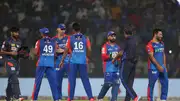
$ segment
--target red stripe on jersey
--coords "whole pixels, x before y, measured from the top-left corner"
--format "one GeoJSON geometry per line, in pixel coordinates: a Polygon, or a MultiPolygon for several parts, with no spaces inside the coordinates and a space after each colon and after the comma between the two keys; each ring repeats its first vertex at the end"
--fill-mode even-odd
{"type": "Polygon", "coordinates": [[[104,44],[101,50],[101,56],[103,61],[105,61],[110,58],[108,54],[107,53],[107,49],[106,44],[104,44]]]}
{"type": "Polygon", "coordinates": [[[70,42],[71,41],[69,36],[68,35],[68,39],[66,45],[66,46],[69,50],[69,54],[70,53],[72,52],[70,42]]]}
{"type": "MultiPolygon", "coordinates": [[[[150,53],[154,53],[154,49],[152,45],[152,39],[146,46],[146,50],[148,54],[150,53]]],[[[149,58],[148,59],[148,69],[150,69],[150,66],[151,62],[149,58]]]]}

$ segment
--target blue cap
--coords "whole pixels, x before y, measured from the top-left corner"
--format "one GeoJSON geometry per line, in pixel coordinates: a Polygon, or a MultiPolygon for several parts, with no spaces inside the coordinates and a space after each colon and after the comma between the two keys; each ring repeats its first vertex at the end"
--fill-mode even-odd
{"type": "Polygon", "coordinates": [[[66,29],[66,28],[65,24],[59,24],[58,27],[59,28],[63,30],[66,29]]]}
{"type": "Polygon", "coordinates": [[[108,36],[112,35],[116,35],[114,31],[109,31],[107,35],[108,36]]]}
{"type": "Polygon", "coordinates": [[[49,33],[49,29],[47,28],[42,28],[38,30],[43,34],[48,34],[49,33]]]}

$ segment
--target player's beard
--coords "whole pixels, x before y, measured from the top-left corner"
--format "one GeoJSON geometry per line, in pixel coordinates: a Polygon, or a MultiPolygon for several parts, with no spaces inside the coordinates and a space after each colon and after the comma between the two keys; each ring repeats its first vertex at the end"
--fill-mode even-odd
{"type": "Polygon", "coordinates": [[[115,40],[114,39],[109,41],[112,43],[115,43],[115,40]]]}
{"type": "Polygon", "coordinates": [[[19,35],[13,35],[14,40],[15,39],[19,39],[19,35]]]}
{"type": "Polygon", "coordinates": [[[158,42],[159,40],[159,42],[162,41],[162,38],[158,37],[156,38],[158,42]]]}

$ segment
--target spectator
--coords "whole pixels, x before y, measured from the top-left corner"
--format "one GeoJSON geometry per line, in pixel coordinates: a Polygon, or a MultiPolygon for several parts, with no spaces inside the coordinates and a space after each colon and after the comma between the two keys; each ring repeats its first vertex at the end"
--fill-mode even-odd
{"type": "Polygon", "coordinates": [[[43,8],[44,4],[44,1],[42,0],[34,0],[33,3],[32,7],[35,8],[35,12],[41,12],[43,8]]]}

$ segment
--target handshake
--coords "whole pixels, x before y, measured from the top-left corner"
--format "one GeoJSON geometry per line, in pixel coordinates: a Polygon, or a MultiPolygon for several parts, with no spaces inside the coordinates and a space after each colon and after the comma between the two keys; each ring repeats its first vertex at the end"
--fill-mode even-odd
{"type": "Polygon", "coordinates": [[[116,58],[116,57],[118,54],[118,52],[111,52],[109,55],[110,59],[112,59],[116,58]]]}

